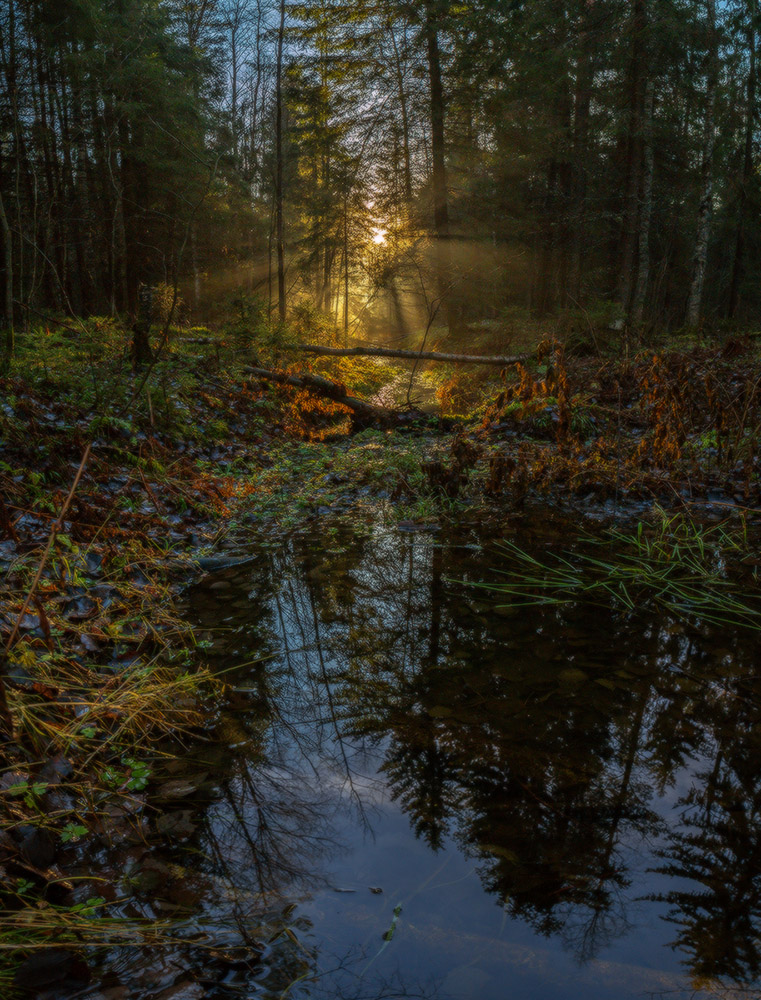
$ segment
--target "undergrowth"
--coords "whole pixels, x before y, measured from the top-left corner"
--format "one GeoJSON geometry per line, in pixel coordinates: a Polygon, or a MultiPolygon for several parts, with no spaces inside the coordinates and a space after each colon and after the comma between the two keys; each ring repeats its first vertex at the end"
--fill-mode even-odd
{"type": "Polygon", "coordinates": [[[223,685],[203,667],[192,630],[178,612],[176,576],[191,569],[179,555],[172,554],[170,573],[167,551],[132,539],[129,545],[78,543],[61,533],[29,611],[18,619],[21,601],[30,588],[38,557],[37,551],[11,556],[0,594],[0,630],[4,645],[18,620],[20,636],[4,655],[4,682],[13,729],[0,758],[0,950],[12,968],[32,949],[59,946],[67,940],[89,945],[138,933],[126,922],[109,922],[105,906],[114,889],[107,878],[95,879],[99,894],[82,899],[66,872],[82,850],[149,833],[147,801],[163,739],[195,736],[210,722],[223,685]]]}

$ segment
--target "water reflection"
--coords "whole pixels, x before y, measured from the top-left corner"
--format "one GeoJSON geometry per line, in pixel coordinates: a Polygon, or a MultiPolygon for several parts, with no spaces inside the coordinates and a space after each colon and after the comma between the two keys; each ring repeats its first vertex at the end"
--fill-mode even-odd
{"type": "Polygon", "coordinates": [[[761,745],[761,690],[756,676],[740,675],[725,687],[711,686],[694,710],[695,723],[711,735],[709,764],[696,773],[694,783],[678,801],[679,821],[668,833],[667,846],[657,852],[663,874],[688,881],[686,886],[670,890],[662,896],[671,906],[667,919],[679,928],[675,945],[688,956],[688,965],[698,978],[728,978],[739,983],[754,983],[761,972],[761,954],[758,936],[761,923],[761,779],[759,773],[761,745]]]}
{"type": "Polygon", "coordinates": [[[262,552],[254,568],[209,581],[218,589],[198,588],[193,599],[199,625],[214,630],[219,663],[262,658],[239,672],[251,707],[236,717],[241,744],[226,754],[222,795],[206,813],[202,845],[207,867],[230,887],[233,902],[218,908],[222,923],[233,911],[239,933],[262,911],[262,901],[290,901],[303,915],[301,954],[279,983],[293,976],[292,996],[469,995],[447,964],[453,936],[466,930],[435,902],[410,934],[422,934],[411,951],[381,946],[377,927],[388,927],[392,901],[368,896],[368,884],[336,885],[336,871],[352,871],[341,859],[352,853],[373,860],[372,835],[397,804],[411,832],[399,845],[400,880],[405,876],[403,857],[449,856],[455,844],[460,860],[500,907],[489,910],[476,897],[472,878],[467,905],[481,942],[495,941],[483,968],[519,940],[535,950],[543,939],[560,969],[564,952],[587,969],[578,985],[505,964],[494,987],[468,973],[478,997],[503,997],[506,981],[517,997],[541,984],[545,996],[575,997],[596,983],[599,997],[663,992],[693,995],[696,983],[752,984],[758,979],[761,875],[760,682],[755,676],[758,647],[745,636],[704,634],[674,620],[608,617],[577,607],[530,609],[507,615],[461,583],[489,578],[494,559],[465,537],[444,546],[423,535],[379,531],[370,536],[296,537],[280,549],[262,552]],[[633,970],[630,983],[607,983],[599,957],[633,970]],[[335,889],[358,894],[336,918],[335,889]]]}

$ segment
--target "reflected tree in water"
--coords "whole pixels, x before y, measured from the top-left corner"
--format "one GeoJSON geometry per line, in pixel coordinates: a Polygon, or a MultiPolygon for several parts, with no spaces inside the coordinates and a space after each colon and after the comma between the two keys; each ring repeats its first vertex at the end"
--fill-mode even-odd
{"type": "Polygon", "coordinates": [[[279,553],[258,562],[251,612],[227,615],[232,636],[253,626],[276,657],[251,669],[250,684],[261,710],[260,760],[236,765],[225,788],[226,800],[211,825],[220,843],[214,857],[246,865],[252,889],[261,894],[307,891],[335,845],[336,803],[341,801],[370,831],[373,801],[386,780],[418,837],[436,851],[454,841],[473,861],[483,884],[508,912],[545,936],[558,936],[582,963],[625,932],[634,860],[652,837],[663,833],[660,873],[684,882],[662,894],[694,976],[721,976],[746,983],[761,971],[755,940],[759,911],[759,811],[757,690],[742,679],[750,661],[740,639],[729,641],[720,661],[710,645],[674,621],[591,617],[581,607],[533,608],[499,619],[492,608],[464,603],[462,581],[481,578],[484,567],[458,546],[440,547],[429,539],[383,533],[346,546],[340,537],[320,544],[296,536],[279,553]],[[669,833],[655,810],[656,800],[698,760],[712,760],[711,767],[695,772],[692,792],[679,802],[680,825],[669,833]],[[734,681],[716,681],[722,670],[734,671],[734,681]]]}
{"type": "Polygon", "coordinates": [[[511,915],[529,921],[541,934],[563,934],[581,959],[589,959],[604,942],[627,928],[619,895],[628,883],[623,864],[616,856],[619,840],[629,831],[651,829],[656,819],[648,806],[650,786],[634,773],[651,692],[650,680],[636,688],[586,684],[583,691],[574,689],[575,674],[559,684],[568,623],[553,614],[526,619],[509,631],[519,638],[521,629],[532,628],[542,637],[541,656],[528,656],[518,641],[505,648],[506,629],[495,635],[478,614],[463,612],[461,589],[440,584],[462,568],[442,564],[442,550],[428,547],[429,603],[420,613],[427,617],[428,646],[419,650],[413,670],[406,651],[356,659],[341,690],[342,699],[353,706],[352,732],[381,740],[390,733],[382,767],[417,834],[438,849],[450,828],[465,851],[475,858],[485,887],[504,901],[511,915]]]}
{"type": "Polygon", "coordinates": [[[683,952],[692,975],[702,980],[716,979],[751,984],[761,975],[761,780],[758,763],[761,758],[761,684],[752,674],[745,677],[741,659],[733,665],[741,677],[709,685],[695,706],[695,720],[711,737],[711,767],[698,772],[688,793],[679,800],[680,823],[669,835],[667,846],[657,853],[663,862],[658,871],[677,880],[676,887],[660,896],[671,906],[667,918],[679,928],[673,946],[683,952]]]}

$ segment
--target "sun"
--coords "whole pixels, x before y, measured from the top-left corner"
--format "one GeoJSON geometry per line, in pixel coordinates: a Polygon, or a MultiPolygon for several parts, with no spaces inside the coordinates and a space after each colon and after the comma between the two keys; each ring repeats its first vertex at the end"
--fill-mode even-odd
{"type": "Polygon", "coordinates": [[[382,245],[386,243],[386,230],[379,227],[373,227],[372,231],[373,233],[373,243],[377,245],[382,245]]]}

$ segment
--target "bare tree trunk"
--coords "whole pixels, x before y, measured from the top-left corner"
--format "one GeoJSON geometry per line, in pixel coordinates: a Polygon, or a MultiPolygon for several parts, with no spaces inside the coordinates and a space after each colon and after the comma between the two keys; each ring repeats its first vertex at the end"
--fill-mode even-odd
{"type": "Polygon", "coordinates": [[[654,85],[650,79],[646,87],[643,121],[643,157],[642,186],[639,211],[638,255],[637,278],[632,301],[631,324],[636,327],[642,324],[650,274],[650,234],[652,210],[652,197],[654,166],[653,129],[654,85]]]}
{"type": "Polygon", "coordinates": [[[629,24],[631,57],[628,75],[628,94],[629,116],[627,143],[626,188],[624,214],[620,242],[620,258],[617,288],[617,297],[626,313],[630,310],[634,280],[634,271],[637,254],[637,241],[639,206],[643,167],[643,116],[646,81],[645,34],[647,23],[647,13],[646,0],[633,0],[629,24]]]}
{"type": "Polygon", "coordinates": [[[553,306],[554,252],[553,214],[556,198],[558,164],[554,155],[547,164],[545,184],[546,188],[543,203],[543,216],[540,237],[541,242],[536,270],[536,283],[534,297],[534,311],[538,317],[544,317],[553,306]]]}
{"type": "Polygon", "coordinates": [[[282,81],[283,57],[286,11],[286,0],[280,0],[280,17],[277,41],[276,85],[276,181],[275,185],[276,205],[276,234],[277,256],[278,300],[279,320],[284,324],[286,317],[285,270],[284,253],[283,192],[283,104],[282,81]]]}
{"type": "Polygon", "coordinates": [[[706,89],[706,101],[704,125],[704,139],[702,161],[702,188],[697,221],[696,247],[693,262],[692,277],[685,321],[689,327],[697,327],[700,321],[711,222],[713,189],[713,164],[715,144],[715,112],[719,67],[715,0],[707,0],[707,27],[709,39],[709,62],[706,89]]]}
{"type": "Polygon", "coordinates": [[[86,127],[81,77],[77,73],[72,84],[72,115],[76,132],[74,144],[76,149],[76,181],[74,199],[80,221],[80,232],[76,235],[80,275],[80,295],[84,312],[95,312],[95,297],[93,285],[93,277],[95,270],[95,259],[93,247],[92,178],[92,170],[87,148],[86,127]]]}
{"type": "Polygon", "coordinates": [[[399,414],[347,394],[344,386],[321,377],[308,374],[293,375],[283,372],[255,367],[244,367],[244,371],[261,380],[270,381],[300,389],[308,389],[341,403],[354,412],[354,419],[362,421],[365,426],[378,423],[385,424],[398,418],[399,414]]]}
{"type": "Polygon", "coordinates": [[[137,287],[134,277],[134,270],[132,262],[133,234],[132,216],[134,212],[136,200],[133,186],[134,174],[132,161],[128,125],[122,113],[117,126],[119,149],[118,158],[115,163],[115,174],[118,178],[118,202],[119,206],[118,217],[118,236],[120,244],[121,262],[120,278],[123,300],[122,308],[130,314],[135,314],[137,309],[137,287]]]}
{"type": "Polygon", "coordinates": [[[568,294],[577,305],[581,299],[586,246],[589,139],[591,99],[594,73],[593,62],[593,45],[588,21],[590,9],[585,5],[579,41],[579,53],[577,61],[573,119],[573,150],[574,168],[572,202],[572,239],[568,294]]]}
{"type": "Polygon", "coordinates": [[[343,238],[343,263],[344,291],[343,314],[343,324],[344,344],[348,346],[349,316],[349,252],[348,229],[348,193],[344,199],[343,238]]]}
{"type": "Polygon", "coordinates": [[[337,348],[311,344],[299,344],[297,350],[316,355],[338,357],[372,357],[395,358],[418,361],[430,361],[469,364],[479,364],[491,366],[506,367],[529,359],[535,355],[528,353],[506,356],[471,355],[377,347],[337,348]]]}
{"type": "Polygon", "coordinates": [[[437,248],[436,252],[439,292],[450,329],[452,328],[452,311],[449,285],[450,277],[449,217],[445,152],[445,102],[442,79],[440,53],[436,15],[433,5],[430,1],[426,3],[425,22],[430,91],[432,178],[434,218],[437,248]]]}
{"type": "Polygon", "coordinates": [[[238,34],[240,27],[240,8],[236,7],[232,12],[229,23],[230,37],[231,81],[231,91],[230,95],[231,105],[231,127],[233,146],[233,156],[236,169],[239,164],[238,112],[238,34]]]}
{"type": "MultiPolygon", "coordinates": [[[[16,173],[17,199],[17,213],[20,214],[20,200],[18,196],[19,176],[21,172],[20,125],[17,102],[15,8],[12,0],[8,9],[8,30],[7,51],[5,45],[0,45],[0,53],[5,79],[6,89],[14,122],[13,144],[16,173]]],[[[14,283],[12,234],[2,198],[2,189],[0,186],[0,234],[2,236],[5,273],[3,316],[5,324],[5,354],[6,364],[10,361],[15,349],[15,338],[13,322],[13,289],[14,283]]],[[[19,299],[23,296],[22,275],[19,284],[19,299]]],[[[3,180],[0,174],[0,185],[3,180]]]]}
{"type": "Polygon", "coordinates": [[[737,227],[729,294],[728,317],[734,319],[739,304],[740,288],[744,267],[745,243],[745,216],[750,184],[754,169],[753,158],[753,141],[756,115],[755,111],[757,80],[756,55],[756,21],[757,5],[756,0],[749,0],[749,21],[747,30],[749,55],[749,68],[747,84],[747,94],[745,140],[737,219],[737,227]]]}
{"type": "Polygon", "coordinates": [[[4,306],[5,344],[5,363],[10,362],[14,352],[13,280],[13,250],[12,235],[5,210],[2,193],[0,189],[0,234],[2,238],[5,277],[4,288],[4,306]]]}
{"type": "Polygon", "coordinates": [[[132,357],[135,369],[150,361],[152,357],[152,353],[150,345],[150,329],[153,301],[153,289],[149,286],[141,286],[138,295],[138,313],[133,328],[132,357]]]}
{"type": "Polygon", "coordinates": [[[193,304],[194,312],[197,312],[200,305],[202,284],[201,273],[199,262],[198,248],[197,229],[195,221],[191,224],[189,236],[191,263],[193,275],[193,304]]]}
{"type": "Polygon", "coordinates": [[[268,321],[272,317],[273,302],[273,243],[275,212],[274,198],[273,203],[271,207],[268,234],[268,321]]]}
{"type": "Polygon", "coordinates": [[[409,134],[410,135],[407,101],[400,55],[394,31],[393,24],[389,21],[388,30],[393,44],[395,71],[402,125],[402,129],[404,173],[404,187],[405,199],[409,207],[412,201],[412,182],[409,134]]]}
{"type": "Polygon", "coordinates": [[[326,243],[323,258],[323,281],[322,290],[323,307],[326,314],[330,314],[332,310],[332,268],[334,256],[334,250],[326,243]]]}
{"type": "Polygon", "coordinates": [[[257,126],[259,95],[262,85],[262,67],[261,50],[262,38],[261,23],[262,15],[261,0],[257,0],[256,45],[255,74],[251,98],[250,153],[250,168],[252,177],[256,178],[259,171],[259,154],[257,134],[257,126]]]}

